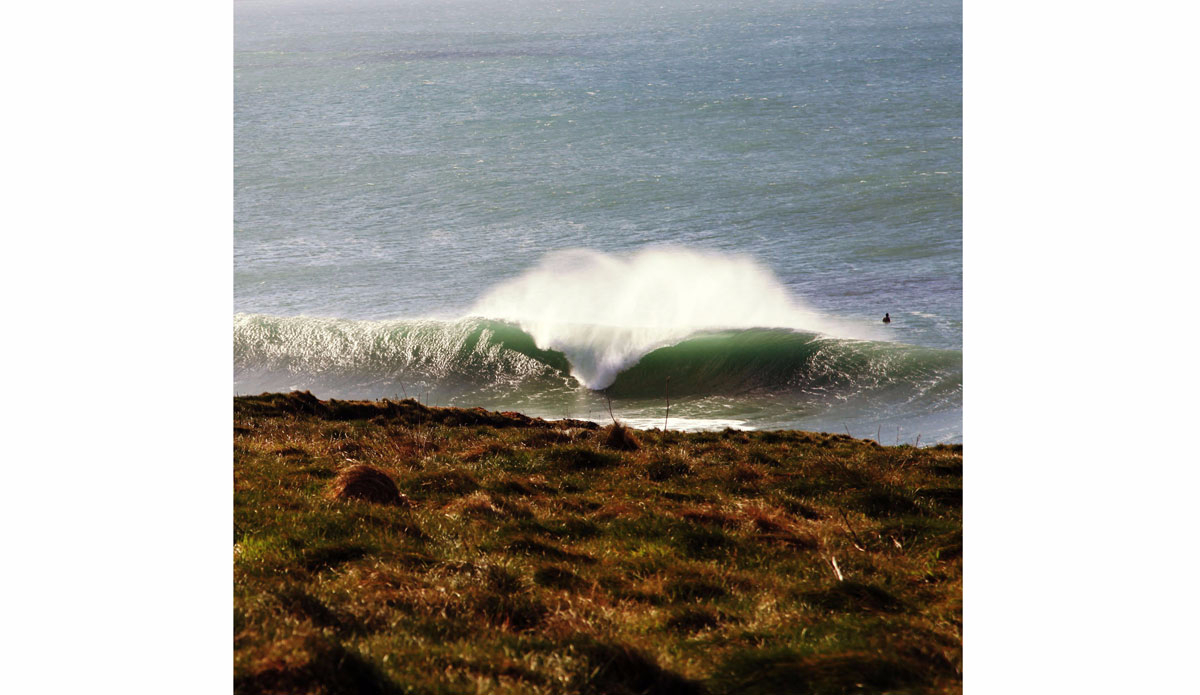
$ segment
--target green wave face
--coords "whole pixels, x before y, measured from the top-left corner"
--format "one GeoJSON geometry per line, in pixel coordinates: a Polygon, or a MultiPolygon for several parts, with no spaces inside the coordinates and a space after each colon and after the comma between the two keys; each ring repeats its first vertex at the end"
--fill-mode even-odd
{"type": "Polygon", "coordinates": [[[636,366],[620,374],[608,392],[615,396],[642,398],[662,395],[665,389],[679,396],[735,395],[758,391],[784,393],[793,391],[838,394],[884,389],[925,391],[936,386],[946,391],[961,386],[961,352],[929,349],[883,342],[844,340],[782,329],[752,329],[700,335],[645,355],[636,366]]]}
{"type": "Polygon", "coordinates": [[[414,389],[414,394],[436,392],[446,397],[466,397],[474,391],[494,393],[514,390],[522,386],[553,389],[570,385],[569,365],[562,354],[537,348],[531,336],[508,324],[478,319],[451,321],[427,320],[362,321],[300,317],[287,318],[241,314],[234,317],[235,386],[241,391],[304,388],[345,397],[390,397],[414,389]]]}
{"type": "MultiPolygon", "coordinates": [[[[698,333],[673,345],[652,350],[619,374],[601,396],[571,376],[572,365],[561,352],[539,348],[533,337],[510,323],[486,319],[361,321],[299,317],[289,318],[242,314],[234,317],[235,389],[242,393],[306,388],[323,397],[351,398],[420,397],[433,403],[521,410],[546,417],[607,417],[607,398],[625,418],[657,423],[668,395],[676,417],[757,427],[801,427],[824,418],[869,422],[938,415],[940,423],[961,418],[962,364],[961,351],[928,349],[886,342],[840,339],[786,329],[758,328],[698,333]]],[[[944,430],[961,429],[961,425],[945,424],[944,430]]],[[[841,424],[824,428],[842,430],[841,424]]]]}

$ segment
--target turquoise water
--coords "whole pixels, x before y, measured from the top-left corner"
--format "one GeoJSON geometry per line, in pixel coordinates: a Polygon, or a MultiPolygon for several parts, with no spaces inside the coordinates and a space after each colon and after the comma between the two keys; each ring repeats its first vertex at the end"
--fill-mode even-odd
{"type": "Polygon", "coordinates": [[[235,390],[242,393],[300,387],[324,397],[420,396],[430,402],[519,409],[543,416],[607,417],[604,388],[618,415],[646,427],[660,420],[668,388],[678,425],[811,428],[926,442],[962,440],[961,8],[958,2],[603,2],[235,2],[235,390]]]}

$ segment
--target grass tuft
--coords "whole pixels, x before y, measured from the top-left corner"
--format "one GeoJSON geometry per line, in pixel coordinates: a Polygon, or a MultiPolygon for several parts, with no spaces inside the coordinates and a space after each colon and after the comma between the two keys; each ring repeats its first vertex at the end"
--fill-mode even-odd
{"type": "Polygon", "coordinates": [[[607,431],[603,439],[603,443],[605,447],[621,451],[636,451],[641,448],[639,440],[633,433],[632,429],[618,423],[605,428],[607,431]]]}
{"type": "Polygon", "coordinates": [[[399,491],[390,477],[384,472],[368,465],[356,465],[339,472],[330,489],[330,497],[339,500],[356,500],[388,505],[407,505],[408,501],[399,491]]]}

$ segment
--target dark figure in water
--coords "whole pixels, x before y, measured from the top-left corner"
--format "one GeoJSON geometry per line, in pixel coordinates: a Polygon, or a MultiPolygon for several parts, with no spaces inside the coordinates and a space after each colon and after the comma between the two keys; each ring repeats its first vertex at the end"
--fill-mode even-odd
{"type": "Polygon", "coordinates": [[[890,315],[889,313],[885,313],[885,317],[882,320],[883,323],[887,324],[891,322],[890,315]]]}

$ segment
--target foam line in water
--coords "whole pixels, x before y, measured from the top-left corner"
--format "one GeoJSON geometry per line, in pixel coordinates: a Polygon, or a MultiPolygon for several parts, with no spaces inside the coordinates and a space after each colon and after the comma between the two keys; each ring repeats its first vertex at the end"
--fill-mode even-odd
{"type": "Polygon", "coordinates": [[[540,349],[561,351],[570,361],[573,376],[591,389],[603,389],[613,383],[619,373],[653,350],[680,342],[699,331],[748,328],[787,328],[852,338],[877,339],[875,332],[820,315],[792,296],[771,272],[747,256],[706,252],[670,247],[646,249],[624,257],[583,249],[552,252],[521,276],[493,288],[472,307],[470,315],[514,322],[533,337],[540,349]]]}

